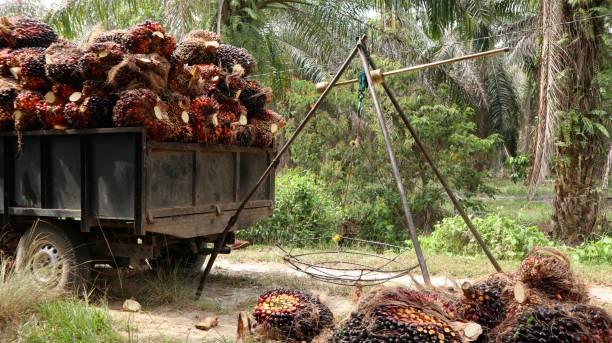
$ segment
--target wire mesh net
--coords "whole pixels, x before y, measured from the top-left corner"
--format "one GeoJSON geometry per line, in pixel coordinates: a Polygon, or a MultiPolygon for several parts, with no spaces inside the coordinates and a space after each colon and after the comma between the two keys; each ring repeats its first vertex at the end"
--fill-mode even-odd
{"type": "Polygon", "coordinates": [[[288,242],[284,244],[280,243],[276,245],[283,253],[283,260],[297,271],[301,272],[317,280],[328,283],[347,286],[375,286],[408,275],[419,265],[410,263],[412,259],[409,248],[390,244],[340,236],[336,235],[332,239],[326,238],[319,238],[288,242]],[[314,246],[322,247],[316,251],[304,250],[303,246],[314,246]]]}

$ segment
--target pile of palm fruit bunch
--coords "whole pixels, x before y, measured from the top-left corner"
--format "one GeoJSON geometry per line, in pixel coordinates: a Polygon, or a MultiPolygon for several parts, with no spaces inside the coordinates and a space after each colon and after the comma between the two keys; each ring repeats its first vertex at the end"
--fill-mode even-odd
{"type": "Polygon", "coordinates": [[[434,342],[438,343],[449,342],[464,342],[473,337],[478,337],[481,331],[480,325],[457,320],[457,310],[452,299],[447,299],[443,293],[419,290],[415,291],[401,288],[389,288],[383,287],[372,291],[360,302],[358,307],[344,323],[334,332],[329,341],[335,343],[368,342],[434,342]]]}
{"type": "Polygon", "coordinates": [[[116,127],[146,127],[149,138],[156,141],[175,141],[267,147],[271,145],[275,135],[285,124],[284,118],[266,107],[272,102],[272,91],[247,77],[256,69],[256,62],[246,50],[222,43],[221,37],[211,32],[200,30],[190,32],[178,42],[157,22],[148,21],[128,29],[93,33],[84,47],[59,38],[51,27],[35,19],[20,17],[1,17],[0,22],[0,130],[76,129],[116,127]]]}
{"type": "Polygon", "coordinates": [[[280,340],[284,342],[301,342],[305,341],[309,342],[333,325],[333,313],[316,297],[296,290],[280,289],[274,289],[265,292],[259,296],[258,301],[253,313],[256,322],[256,326],[255,330],[261,338],[266,339],[280,340]]]}
{"type": "Polygon", "coordinates": [[[567,256],[557,250],[548,248],[534,248],[522,262],[515,274],[494,274],[473,284],[467,282],[462,285],[463,295],[456,303],[459,319],[475,321],[483,327],[484,333],[478,341],[482,342],[516,343],[523,342],[601,343],[612,341],[612,320],[605,310],[588,304],[588,297],[585,284],[574,274],[567,256]]]}

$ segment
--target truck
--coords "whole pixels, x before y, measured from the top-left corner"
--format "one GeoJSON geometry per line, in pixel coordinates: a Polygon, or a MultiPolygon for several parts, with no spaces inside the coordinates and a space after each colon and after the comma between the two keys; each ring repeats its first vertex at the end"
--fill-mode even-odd
{"type": "MultiPolygon", "coordinates": [[[[51,130],[0,133],[0,211],[4,226],[0,234],[0,248],[14,254],[17,268],[43,269],[53,264],[58,276],[52,279],[39,272],[41,282],[49,282],[51,286],[63,290],[89,281],[94,266],[124,267],[164,260],[181,260],[185,266],[195,264],[212,251],[224,228],[240,203],[256,183],[273,158],[273,148],[268,148],[171,142],[157,142],[147,139],[146,129],[139,127],[51,130]]],[[[246,227],[271,215],[274,204],[274,172],[269,177],[247,204],[243,213],[223,244],[221,253],[229,253],[237,229],[246,227]]]]}

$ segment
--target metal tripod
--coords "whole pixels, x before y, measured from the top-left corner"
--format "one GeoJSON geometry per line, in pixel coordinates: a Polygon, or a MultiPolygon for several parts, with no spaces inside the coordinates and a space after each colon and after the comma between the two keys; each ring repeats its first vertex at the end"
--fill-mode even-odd
{"type": "MultiPolygon", "coordinates": [[[[322,102],[330,91],[336,84],[355,56],[359,55],[367,80],[368,86],[374,105],[378,121],[382,131],[387,153],[389,157],[392,171],[400,197],[407,227],[410,235],[425,284],[431,286],[431,281],[426,262],[421,249],[411,211],[407,199],[394,151],[377,95],[376,88],[372,77],[370,68],[376,69],[373,61],[370,57],[364,43],[367,36],[362,36],[332,79],[326,86],[323,92],[293,133],[282,147],[253,188],[242,201],[234,214],[230,219],[216,243],[200,279],[196,294],[199,299],[201,295],[207,278],[228,234],[237,222],[240,215],[248,202],[278,164],[280,159],[314,116],[322,102]]],[[[392,90],[381,80],[382,86],[398,114],[408,129],[423,157],[430,166],[451,200],[455,208],[459,213],[496,270],[501,273],[501,268],[476,229],[446,180],[433,161],[406,115],[401,108],[392,90]]],[[[429,63],[426,67],[454,62],[450,60],[444,63],[429,63]]],[[[478,54],[474,57],[483,56],[483,54],[478,54]]]]}

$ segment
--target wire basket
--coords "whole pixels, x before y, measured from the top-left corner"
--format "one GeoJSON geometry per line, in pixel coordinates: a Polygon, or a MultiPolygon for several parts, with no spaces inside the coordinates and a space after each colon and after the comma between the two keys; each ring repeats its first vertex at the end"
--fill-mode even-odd
{"type": "Polygon", "coordinates": [[[308,240],[294,241],[286,244],[292,248],[283,247],[280,243],[276,245],[283,253],[283,260],[296,270],[308,275],[312,278],[327,283],[346,286],[375,286],[407,275],[419,265],[409,265],[399,259],[411,250],[409,248],[383,243],[364,240],[336,235],[332,240],[336,243],[328,250],[323,250],[312,252],[294,252],[299,246],[305,246],[306,241],[312,244],[319,240],[320,246],[330,245],[328,240],[319,238],[308,240]],[[370,251],[394,251],[393,256],[386,256],[370,251]],[[368,251],[364,251],[364,247],[368,247],[368,251]]]}

